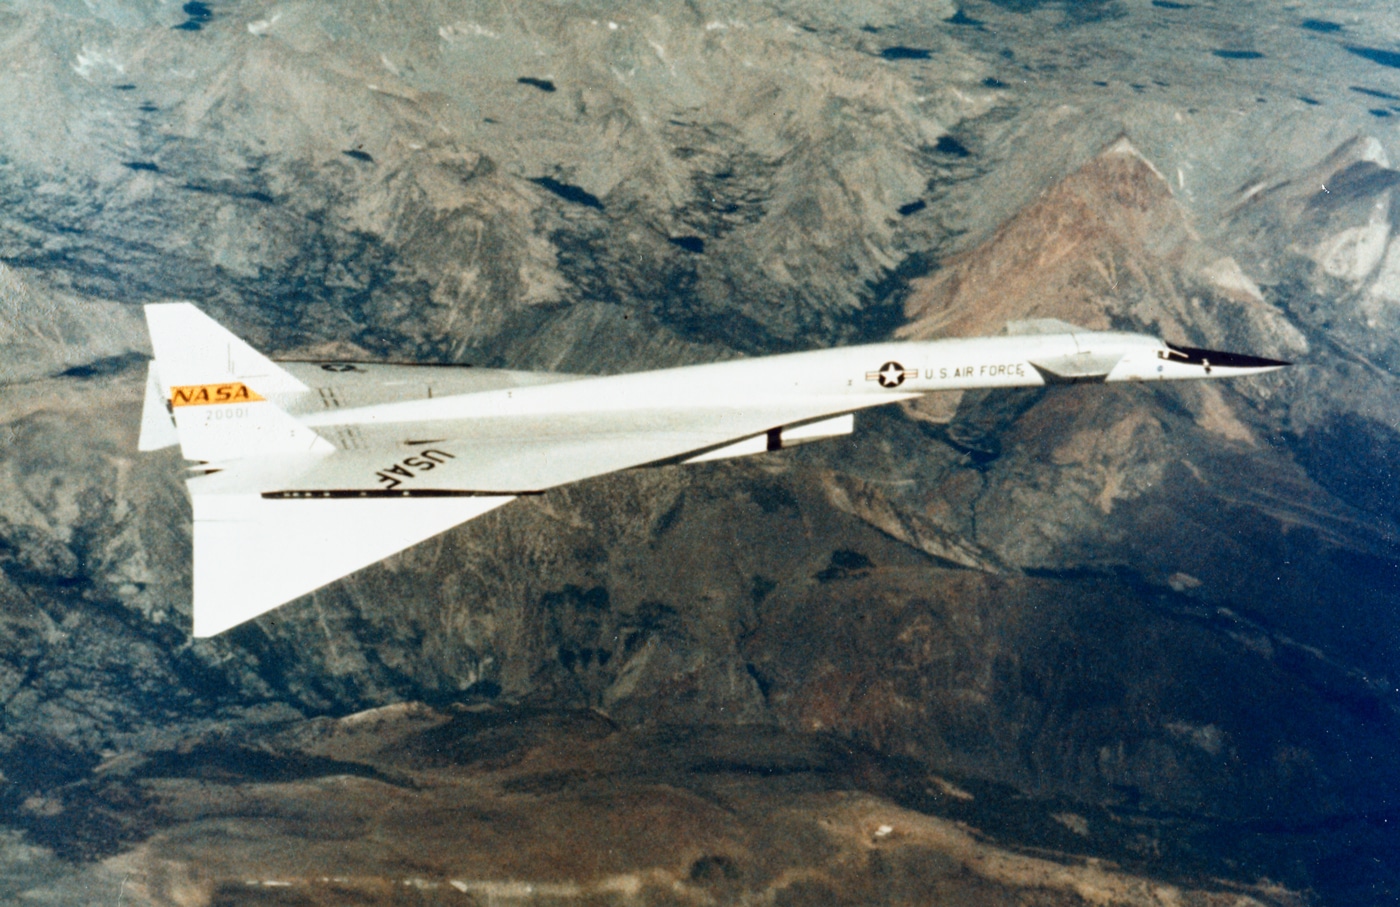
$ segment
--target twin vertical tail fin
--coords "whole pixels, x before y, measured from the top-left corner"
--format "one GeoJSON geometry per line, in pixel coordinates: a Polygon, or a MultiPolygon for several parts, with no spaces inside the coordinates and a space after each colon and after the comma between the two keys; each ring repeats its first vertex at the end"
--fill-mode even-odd
{"type": "Polygon", "coordinates": [[[187,480],[193,510],[193,636],[210,637],[511,500],[511,495],[423,497],[406,500],[371,498],[289,499],[266,491],[292,486],[309,471],[327,463],[334,447],[291,415],[310,391],[304,384],[188,303],[147,305],[145,310],[155,357],[149,373],[140,447],[153,450],[179,442],[187,459],[211,462],[219,467],[187,480]]]}
{"type": "Polygon", "coordinates": [[[200,461],[223,461],[261,455],[324,452],[334,450],[331,444],[287,414],[282,405],[309,391],[305,385],[189,303],[150,304],[144,307],[156,360],[149,375],[141,445],[143,449],[155,449],[168,443],[169,428],[161,426],[158,407],[166,408],[185,458],[200,461]],[[154,391],[161,395],[157,405],[150,398],[154,391]]]}
{"type": "Polygon", "coordinates": [[[148,363],[148,370],[138,445],[138,450],[145,452],[159,450],[180,443],[167,396],[160,383],[156,362],[153,360],[148,363]]]}

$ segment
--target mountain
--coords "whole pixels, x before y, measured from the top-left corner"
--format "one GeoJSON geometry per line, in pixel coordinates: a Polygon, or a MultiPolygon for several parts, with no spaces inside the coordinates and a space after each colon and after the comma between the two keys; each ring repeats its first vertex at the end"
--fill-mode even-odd
{"type": "Polygon", "coordinates": [[[113,3],[30,3],[0,11],[0,308],[0,892],[14,901],[181,904],[533,900],[850,902],[1373,903],[1395,894],[1396,580],[1397,264],[1384,6],[1361,3],[1346,22],[1269,7],[1150,3],[475,5],[113,3]],[[273,356],[309,353],[607,372],[869,340],[996,333],[1010,320],[1044,316],[1297,361],[1291,370],[1221,386],[1077,386],[966,395],[860,415],[855,436],[757,459],[624,473],[515,503],[214,640],[189,639],[189,517],[177,452],[135,453],[146,349],[139,303],[190,298],[273,356]]]}

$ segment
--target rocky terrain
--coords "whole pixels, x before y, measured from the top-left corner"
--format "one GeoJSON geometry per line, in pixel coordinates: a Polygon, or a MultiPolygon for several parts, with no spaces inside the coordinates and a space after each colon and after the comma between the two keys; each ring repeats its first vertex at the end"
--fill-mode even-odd
{"type": "Polygon", "coordinates": [[[1400,25],[1386,5],[1137,2],[487,4],[35,2],[0,3],[0,899],[57,904],[733,903],[1373,904],[1399,895],[1400,544],[1400,244],[1397,213],[1400,25]],[[759,459],[625,473],[518,502],[213,640],[189,639],[189,531],[178,452],[135,453],[146,354],[141,302],[189,298],[268,352],[608,372],[870,340],[996,333],[1008,319],[1052,317],[1297,361],[1289,371],[1229,384],[976,393],[860,415],[855,436],[759,459]]]}

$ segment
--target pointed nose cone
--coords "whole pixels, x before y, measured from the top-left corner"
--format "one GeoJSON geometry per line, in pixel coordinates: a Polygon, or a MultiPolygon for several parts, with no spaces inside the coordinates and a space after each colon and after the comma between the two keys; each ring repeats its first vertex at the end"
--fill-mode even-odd
{"type": "Polygon", "coordinates": [[[1244,354],[1170,345],[1174,360],[1203,366],[1209,374],[1222,377],[1257,374],[1275,370],[1292,365],[1291,362],[1244,354]]]}

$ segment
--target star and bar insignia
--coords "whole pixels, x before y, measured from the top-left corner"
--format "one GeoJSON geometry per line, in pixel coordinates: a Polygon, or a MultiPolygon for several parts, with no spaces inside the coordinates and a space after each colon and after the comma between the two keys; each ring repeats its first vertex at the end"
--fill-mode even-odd
{"type": "Polygon", "coordinates": [[[884,364],[878,370],[866,372],[866,381],[877,380],[881,387],[891,388],[900,386],[907,379],[916,378],[918,374],[918,369],[907,369],[898,362],[892,361],[884,364]]]}

